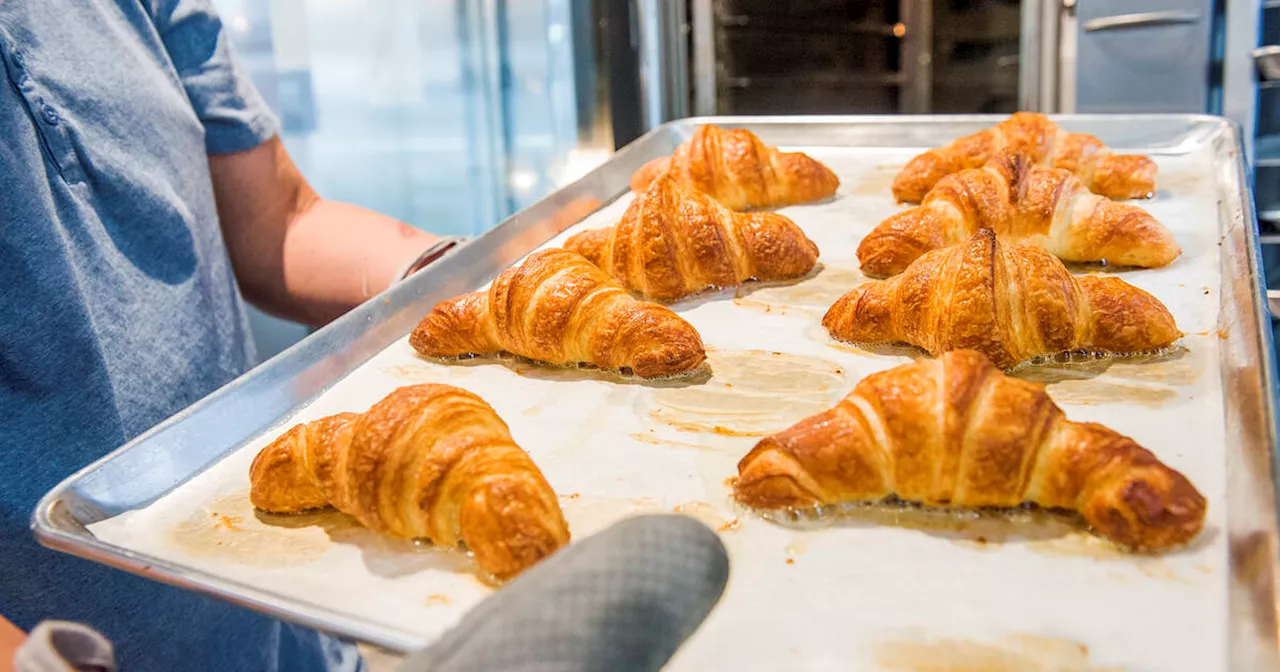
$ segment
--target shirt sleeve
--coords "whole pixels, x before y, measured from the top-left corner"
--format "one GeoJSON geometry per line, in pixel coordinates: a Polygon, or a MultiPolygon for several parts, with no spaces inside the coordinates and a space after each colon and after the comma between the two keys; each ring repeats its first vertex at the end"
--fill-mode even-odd
{"type": "Polygon", "coordinates": [[[279,124],[236,57],[220,18],[209,0],[148,0],[155,25],[197,115],[205,127],[207,151],[211,154],[230,153],[252,149],[278,133],[279,124]]]}

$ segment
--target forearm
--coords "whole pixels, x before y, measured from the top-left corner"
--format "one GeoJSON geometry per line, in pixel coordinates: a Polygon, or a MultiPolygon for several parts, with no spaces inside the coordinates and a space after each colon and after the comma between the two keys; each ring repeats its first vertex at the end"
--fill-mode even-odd
{"type": "Polygon", "coordinates": [[[375,212],[345,203],[316,199],[289,226],[283,245],[281,282],[264,282],[247,296],[266,312],[312,325],[324,324],[386,289],[398,278],[394,276],[435,241],[437,237],[375,212]]]}
{"type": "Polygon", "coordinates": [[[258,147],[242,153],[210,156],[210,164],[225,241],[241,291],[248,300],[271,314],[313,325],[322,325],[381,291],[395,280],[394,276],[438,238],[391,218],[357,206],[320,199],[297,170],[277,137],[258,147]]]}

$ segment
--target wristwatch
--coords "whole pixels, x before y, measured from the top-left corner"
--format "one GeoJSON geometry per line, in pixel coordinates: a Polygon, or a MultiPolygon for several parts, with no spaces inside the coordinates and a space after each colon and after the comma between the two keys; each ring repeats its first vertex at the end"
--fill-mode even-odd
{"type": "Polygon", "coordinates": [[[467,242],[469,238],[461,236],[446,236],[430,246],[406,266],[396,277],[398,282],[403,280],[426,267],[431,263],[438,260],[467,242]]]}

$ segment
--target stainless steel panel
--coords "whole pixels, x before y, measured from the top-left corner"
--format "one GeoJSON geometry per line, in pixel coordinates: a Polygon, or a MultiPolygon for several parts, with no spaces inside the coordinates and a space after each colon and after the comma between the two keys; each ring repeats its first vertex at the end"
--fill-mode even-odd
{"type": "Polygon", "coordinates": [[[1060,39],[1059,34],[1063,11],[1062,0],[1023,0],[1021,7],[1022,18],[1020,39],[1021,47],[1021,59],[1019,65],[1019,109],[1049,113],[1057,112],[1060,108],[1059,98],[1060,86],[1060,39]]]}
{"type": "MultiPolygon", "coordinates": [[[[1058,43],[1057,63],[1058,73],[1057,107],[1051,110],[1055,113],[1074,113],[1078,111],[1078,88],[1077,83],[1079,76],[1079,21],[1077,9],[1078,4],[1077,0],[1061,0],[1062,8],[1058,15],[1057,27],[1058,43]]],[[[1137,110],[1124,110],[1130,113],[1137,110]]]]}
{"type": "MultiPolygon", "coordinates": [[[[407,281],[378,296],[302,342],[142,436],[66,479],[40,501],[32,517],[33,530],[46,545],[164,582],[202,592],[291,620],[403,651],[416,641],[402,632],[378,628],[341,614],[187,567],[106,544],[89,534],[84,525],[147,504],[182,484],[314,398],[409,331],[436,301],[476,288],[530,250],[625,192],[632,172],[649,159],[668,153],[701,122],[753,129],[765,142],[781,145],[895,147],[935,146],[992,125],[999,117],[862,117],[792,118],[730,117],[686,120],[662,126],[626,148],[588,175],[537,203],[407,281]]],[[[1280,669],[1276,643],[1277,533],[1275,504],[1276,394],[1274,358],[1261,279],[1258,243],[1237,128],[1221,119],[1189,116],[1081,116],[1061,120],[1073,131],[1095,134],[1116,148],[1175,154],[1208,144],[1213,147],[1216,198],[1220,209],[1223,286],[1220,320],[1223,340],[1219,350],[1223,380],[1229,492],[1227,512],[1231,574],[1228,581],[1232,670],[1280,669]]]]}
{"type": "Polygon", "coordinates": [[[685,0],[635,0],[635,18],[639,41],[640,88],[642,111],[642,128],[648,130],[670,120],[688,116],[689,108],[688,62],[686,10],[685,0]]]}
{"type": "Polygon", "coordinates": [[[903,86],[900,96],[900,111],[909,114],[921,114],[931,110],[931,94],[933,85],[932,54],[933,34],[933,4],[932,0],[920,1],[911,0],[900,3],[901,19],[906,31],[901,44],[901,79],[903,86]]]}
{"type": "Polygon", "coordinates": [[[690,0],[691,28],[691,72],[693,83],[693,111],[695,115],[714,115],[717,111],[717,74],[715,37],[716,31],[713,0],[690,0]]]}
{"type": "MultiPolygon", "coordinates": [[[[1260,0],[1224,0],[1225,15],[1222,86],[1222,114],[1240,125],[1244,138],[1254,138],[1257,110],[1257,95],[1255,67],[1249,52],[1259,45],[1261,6],[1260,0]]],[[[1252,156],[1252,142],[1246,142],[1244,148],[1247,158],[1252,156]]]]}
{"type": "Polygon", "coordinates": [[[1082,0],[1075,7],[1079,29],[1074,33],[1078,42],[1075,83],[1075,112],[1166,112],[1199,113],[1208,110],[1212,4],[1210,0],[1131,0],[1112,2],[1082,0]]]}
{"type": "Polygon", "coordinates": [[[1039,86],[1042,79],[1043,57],[1043,41],[1039,31],[1040,15],[1043,9],[1043,2],[1039,0],[1024,0],[1021,5],[1021,18],[1018,104],[1021,111],[1043,111],[1039,86]]]}

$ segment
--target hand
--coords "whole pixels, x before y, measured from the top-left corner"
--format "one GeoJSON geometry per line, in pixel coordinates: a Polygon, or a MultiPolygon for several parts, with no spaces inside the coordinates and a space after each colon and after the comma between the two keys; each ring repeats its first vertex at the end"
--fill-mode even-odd
{"type": "Polygon", "coordinates": [[[13,662],[15,653],[18,648],[26,639],[26,634],[2,615],[0,615],[0,672],[14,672],[13,662]]]}

